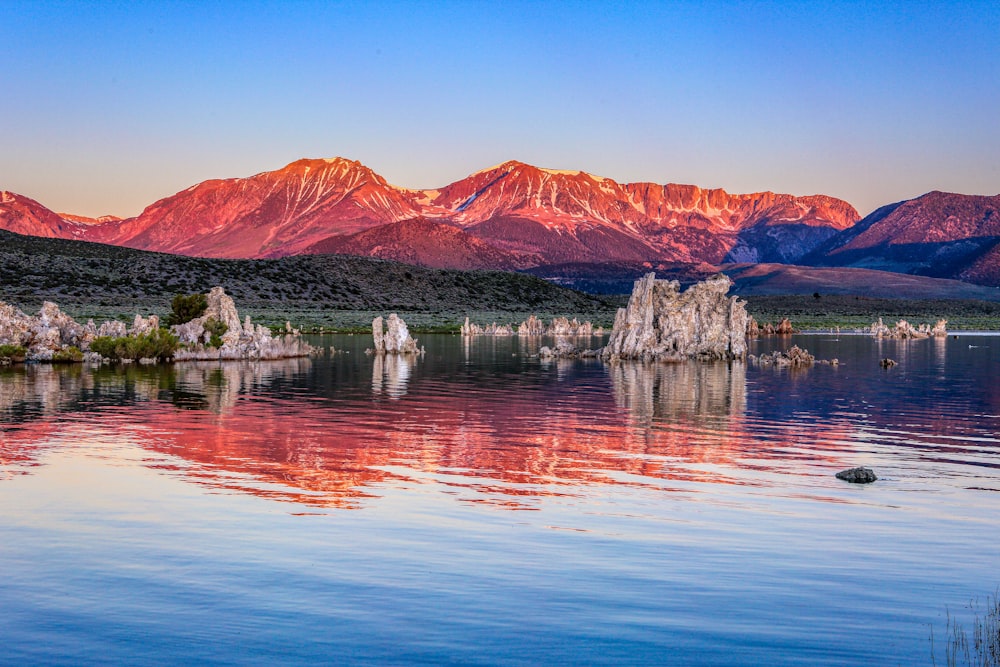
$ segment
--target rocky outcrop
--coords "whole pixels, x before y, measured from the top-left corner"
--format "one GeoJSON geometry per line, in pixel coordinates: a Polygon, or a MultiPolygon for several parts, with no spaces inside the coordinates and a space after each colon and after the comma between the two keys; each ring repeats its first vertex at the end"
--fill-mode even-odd
{"type": "Polygon", "coordinates": [[[773,325],[769,321],[759,325],[756,320],[752,318],[749,321],[746,334],[748,338],[755,338],[763,336],[780,335],[789,335],[796,332],[791,322],[788,318],[783,318],[777,326],[773,325]]]}
{"type": "Polygon", "coordinates": [[[749,319],[743,302],[727,295],[732,282],[721,274],[693,286],[680,293],[678,281],[657,280],[653,272],[636,281],[627,307],[618,310],[610,340],[601,355],[607,360],[634,359],[682,360],[687,359],[743,359],[746,354],[746,333],[749,319]]]}
{"type": "Polygon", "coordinates": [[[747,358],[753,365],[766,366],[789,367],[795,368],[812,366],[815,363],[820,363],[826,365],[839,365],[839,360],[835,358],[830,360],[823,360],[817,361],[814,356],[805,349],[797,346],[793,346],[786,352],[776,351],[770,354],[763,354],[759,356],[751,355],[747,358]]]}
{"type": "Polygon", "coordinates": [[[545,334],[545,323],[533,314],[528,317],[529,318],[521,323],[518,327],[518,336],[539,336],[545,334]]]}
{"type": "MultiPolygon", "coordinates": [[[[84,351],[98,331],[91,321],[85,326],[79,324],[60,310],[55,303],[45,302],[36,317],[27,315],[12,305],[0,302],[0,345],[12,345],[25,348],[25,359],[29,361],[49,361],[72,348],[84,351]]],[[[78,355],[79,351],[73,353],[78,355]]]]}
{"type": "Polygon", "coordinates": [[[947,337],[947,319],[939,319],[933,327],[928,324],[921,324],[915,327],[906,320],[901,319],[892,327],[886,325],[881,317],[873,324],[858,331],[879,339],[922,339],[932,337],[947,337]]]}
{"type": "Polygon", "coordinates": [[[461,330],[461,335],[466,336],[511,336],[515,334],[512,325],[499,325],[494,322],[488,325],[482,326],[471,322],[467,316],[461,330]]]}
{"type": "MultiPolygon", "coordinates": [[[[199,359],[211,360],[226,359],[276,359],[308,356],[314,349],[302,340],[299,332],[287,326],[285,335],[275,336],[265,327],[252,325],[248,316],[242,325],[234,304],[220,286],[209,292],[209,308],[203,316],[171,328],[182,345],[173,355],[174,360],[199,359]],[[204,326],[211,319],[226,322],[229,328],[221,337],[222,344],[217,347],[210,346],[211,335],[204,326]]],[[[88,350],[97,337],[119,338],[144,336],[160,331],[160,321],[156,315],[134,317],[131,328],[121,321],[107,321],[98,326],[91,320],[81,326],[51,302],[44,303],[37,316],[29,316],[13,306],[0,302],[0,344],[14,345],[26,348],[28,361],[79,359],[79,350],[89,354],[84,358],[99,362],[101,356],[88,350]]]]}
{"type": "Polygon", "coordinates": [[[542,346],[539,350],[538,357],[542,359],[565,358],[597,358],[600,354],[600,349],[582,349],[566,340],[558,340],[554,347],[542,346]]]}
{"type": "MultiPolygon", "coordinates": [[[[233,299],[226,294],[222,287],[213,287],[207,295],[207,307],[203,315],[183,324],[171,326],[171,330],[185,346],[175,352],[174,359],[178,361],[189,360],[270,360],[309,356],[316,350],[303,340],[299,332],[286,323],[285,334],[273,335],[267,327],[253,324],[249,315],[241,322],[233,299]],[[212,346],[212,328],[217,322],[226,326],[220,337],[221,345],[212,346]]],[[[155,316],[144,322],[137,316],[131,333],[146,327],[153,327],[155,316]]]]}
{"type": "Polygon", "coordinates": [[[600,327],[594,327],[590,321],[580,322],[575,318],[571,320],[565,317],[555,317],[548,326],[535,315],[530,315],[528,319],[520,323],[516,328],[512,325],[500,325],[495,322],[484,326],[471,323],[468,317],[461,329],[462,336],[509,336],[515,334],[519,336],[581,336],[604,335],[604,329],[600,327]]]}
{"type": "Polygon", "coordinates": [[[872,469],[865,467],[857,467],[838,472],[835,476],[839,479],[852,483],[863,484],[872,483],[878,479],[876,475],[872,469]]]}
{"type": "Polygon", "coordinates": [[[383,319],[380,315],[374,319],[372,325],[373,338],[375,347],[371,352],[377,355],[394,354],[418,354],[423,352],[417,346],[417,340],[411,337],[405,322],[394,313],[391,313],[385,321],[385,328],[383,332],[383,319]]]}

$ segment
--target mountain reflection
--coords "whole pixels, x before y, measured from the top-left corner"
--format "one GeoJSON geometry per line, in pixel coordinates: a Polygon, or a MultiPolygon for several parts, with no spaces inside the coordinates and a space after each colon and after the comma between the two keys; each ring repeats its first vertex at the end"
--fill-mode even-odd
{"type": "Polygon", "coordinates": [[[328,359],[243,363],[194,362],[164,366],[33,368],[6,373],[0,381],[3,469],[31,472],[39,442],[60,443],[60,432],[69,424],[83,422],[158,455],[145,464],[200,485],[320,507],[354,507],[386,485],[436,484],[466,502],[483,502],[511,508],[532,508],[537,497],[581,493],[586,485],[628,485],[691,492],[690,482],[745,483],[734,470],[771,455],[746,417],[746,367],[742,364],[603,364],[593,361],[561,361],[553,366],[524,362],[509,371],[466,363],[462,353],[425,359],[338,354],[328,359]]]}

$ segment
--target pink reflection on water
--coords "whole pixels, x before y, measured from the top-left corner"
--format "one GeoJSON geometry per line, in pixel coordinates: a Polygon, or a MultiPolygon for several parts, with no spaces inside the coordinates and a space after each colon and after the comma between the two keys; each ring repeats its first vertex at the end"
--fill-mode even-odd
{"type": "MultiPolygon", "coordinates": [[[[432,484],[462,500],[511,509],[532,509],[541,497],[577,495],[596,485],[650,488],[668,492],[697,493],[699,484],[765,484],[748,470],[791,469],[801,440],[833,443],[846,440],[845,426],[809,426],[809,430],[767,429],[746,417],[746,369],[740,364],[608,365],[608,391],[573,395],[573,386],[511,394],[500,388],[471,387],[439,378],[425,385],[398,381],[402,373],[379,368],[370,393],[337,401],[259,391],[269,382],[309,371],[309,359],[267,364],[180,364],[170,369],[100,374],[64,384],[64,398],[52,397],[52,375],[23,376],[19,388],[21,398],[49,396],[38,416],[4,432],[0,449],[5,461],[31,462],[38,442],[56,440],[61,420],[91,420],[158,454],[145,464],[204,487],[319,507],[356,508],[388,485],[432,484]],[[129,400],[91,412],[57,408],[71,401],[81,382],[102,391],[123,390],[129,400]],[[377,402],[387,391],[392,401],[377,402]]],[[[839,453],[833,446],[827,458],[834,463],[839,453]]]]}

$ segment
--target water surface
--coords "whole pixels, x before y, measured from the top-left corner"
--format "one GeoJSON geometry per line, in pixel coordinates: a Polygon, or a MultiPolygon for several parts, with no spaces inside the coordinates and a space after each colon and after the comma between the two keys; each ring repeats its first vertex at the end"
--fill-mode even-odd
{"type": "Polygon", "coordinates": [[[1000,336],[890,342],[855,336],[814,335],[754,342],[752,353],[796,343],[842,364],[795,371],[733,364],[605,364],[592,360],[541,361],[530,356],[545,340],[424,336],[424,357],[379,359],[363,355],[368,336],[325,337],[339,351],[319,358],[259,363],[193,363],[116,368],[32,366],[0,370],[0,630],[5,641],[3,662],[90,663],[94,662],[540,664],[623,663],[698,664],[929,664],[931,628],[943,643],[945,611],[960,615],[970,597],[992,592],[1000,581],[1000,554],[995,545],[1000,505],[1000,336]],[[872,466],[882,479],[870,486],[847,485],[832,474],[854,464],[872,466]],[[883,371],[876,362],[887,355],[900,365],[883,371]]]}

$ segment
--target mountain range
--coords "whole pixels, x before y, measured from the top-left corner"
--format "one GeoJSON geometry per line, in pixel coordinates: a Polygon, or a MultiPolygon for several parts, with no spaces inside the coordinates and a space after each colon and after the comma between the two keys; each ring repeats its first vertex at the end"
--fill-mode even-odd
{"type": "Polygon", "coordinates": [[[298,160],[280,169],[248,177],[205,181],[152,204],[134,218],[93,218],[53,212],[32,199],[11,192],[0,192],[0,228],[22,234],[97,242],[182,255],[218,258],[276,258],[291,255],[335,253],[377,257],[436,268],[527,270],[572,285],[573,279],[559,276],[559,267],[572,267],[573,275],[606,274],[617,266],[627,273],[660,262],[705,269],[730,264],[777,264],[874,269],[955,279],[986,285],[1000,285],[1000,198],[933,192],[913,200],[884,206],[863,219],[849,203],[824,195],[800,196],[770,193],[736,194],[689,185],[618,182],[583,172],[544,169],[511,160],[435,190],[415,190],[395,186],[363,164],[342,158],[298,160]]]}

